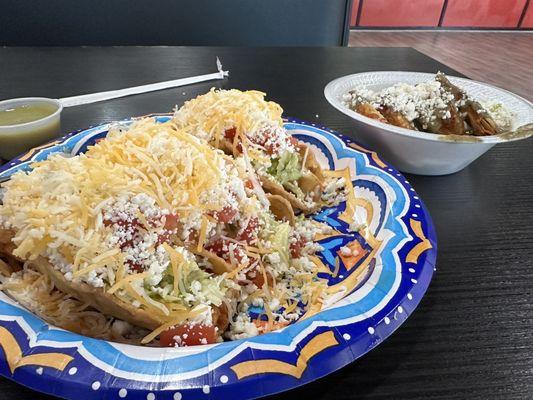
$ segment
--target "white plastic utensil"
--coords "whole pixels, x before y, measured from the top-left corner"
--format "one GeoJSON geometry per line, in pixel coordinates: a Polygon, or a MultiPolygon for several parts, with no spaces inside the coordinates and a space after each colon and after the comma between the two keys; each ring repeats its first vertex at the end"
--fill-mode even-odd
{"type": "Polygon", "coordinates": [[[208,74],[185,78],[138,86],[122,89],[96,93],[82,95],[63,98],[59,100],[64,107],[68,107],[75,106],[108,100],[127,96],[155,91],[170,88],[178,87],[211,80],[223,79],[229,75],[229,71],[224,71],[222,68],[222,64],[217,56],[216,62],[218,72],[208,74]]]}

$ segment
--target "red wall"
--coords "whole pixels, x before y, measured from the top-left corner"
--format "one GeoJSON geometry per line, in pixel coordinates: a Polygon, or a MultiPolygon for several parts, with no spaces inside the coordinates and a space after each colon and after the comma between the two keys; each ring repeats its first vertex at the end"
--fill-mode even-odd
{"type": "Polygon", "coordinates": [[[453,28],[488,28],[515,29],[519,28],[528,29],[533,28],[533,0],[398,0],[353,0],[350,22],[352,27],[368,28],[383,27],[387,28],[402,27],[423,27],[430,28],[434,27],[453,28]]]}
{"type": "Polygon", "coordinates": [[[350,26],[356,26],[357,22],[357,17],[359,10],[359,0],[352,0],[352,7],[350,19],[350,26]]]}
{"type": "Polygon", "coordinates": [[[488,0],[476,1],[454,0],[448,0],[448,3],[442,25],[443,26],[464,27],[462,26],[473,27],[497,27],[512,28],[517,27],[523,10],[526,4],[526,0],[488,0]]]}
{"type": "Polygon", "coordinates": [[[385,26],[385,27],[394,26],[400,27],[411,26],[438,26],[441,11],[445,0],[365,0],[361,9],[360,26],[376,27],[385,26]]]}
{"type": "Polygon", "coordinates": [[[524,15],[521,26],[522,28],[526,28],[533,29],[533,1],[530,1],[529,7],[527,9],[524,15]]]}

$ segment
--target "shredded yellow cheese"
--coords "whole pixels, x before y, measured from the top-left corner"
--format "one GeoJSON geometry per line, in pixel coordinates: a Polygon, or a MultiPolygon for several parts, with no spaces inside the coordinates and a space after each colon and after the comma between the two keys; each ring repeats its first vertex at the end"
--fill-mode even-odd
{"type": "Polygon", "coordinates": [[[181,254],[166,243],[164,243],[163,246],[169,255],[170,259],[171,266],[173,274],[173,291],[176,295],[179,291],[179,281],[181,278],[181,274],[180,272],[185,263],[186,262],[184,258],[181,254]]]}
{"type": "MultiPolygon", "coordinates": [[[[132,281],[150,276],[130,273],[121,250],[108,244],[110,229],[104,218],[104,212],[117,198],[130,198],[141,193],[150,196],[158,206],[171,212],[177,212],[184,218],[200,209],[203,214],[222,208],[211,193],[222,190],[228,179],[222,172],[230,161],[222,152],[211,147],[208,143],[186,133],[173,122],[157,123],[152,119],[142,119],[135,122],[125,131],[111,129],[106,139],[92,146],[83,154],[70,158],[57,154],[44,161],[34,163],[30,173],[21,172],[14,175],[11,180],[3,184],[6,189],[0,211],[0,217],[14,229],[14,255],[24,260],[32,260],[40,256],[49,258],[52,263],[70,265],[73,279],[90,283],[96,274],[105,280],[103,289],[114,295],[121,288],[141,303],[142,307],[154,307],[143,288],[139,289],[140,294],[128,286],[132,281]],[[204,193],[210,193],[209,201],[205,201],[204,193]]],[[[138,213],[139,228],[151,233],[155,229],[142,213],[138,213]]],[[[204,215],[198,246],[201,250],[207,238],[208,220],[204,215]]],[[[174,293],[177,289],[181,265],[173,254],[174,293]]],[[[161,299],[156,307],[164,314],[165,306],[161,299]]],[[[151,253],[153,247],[144,250],[151,253]]]]}
{"type": "Polygon", "coordinates": [[[131,282],[135,280],[142,279],[146,278],[148,276],[148,272],[144,272],[140,273],[129,275],[123,278],[117,282],[107,291],[110,294],[112,294],[122,287],[126,284],[131,282]]]}
{"type": "Polygon", "coordinates": [[[298,305],[298,303],[297,301],[293,301],[291,304],[284,308],[286,313],[290,313],[294,311],[298,305]]]}
{"type": "Polygon", "coordinates": [[[283,109],[277,103],[265,101],[265,93],[257,91],[221,90],[213,90],[192,100],[187,101],[182,107],[177,110],[174,116],[175,124],[185,132],[197,136],[203,133],[207,135],[206,139],[218,147],[226,129],[236,128],[236,137],[254,131],[266,122],[275,123],[282,127],[282,116],[283,109]]]}
{"type": "Polygon", "coordinates": [[[198,242],[197,247],[197,251],[200,252],[203,250],[204,243],[206,238],[208,224],[208,220],[205,215],[203,216],[202,217],[201,227],[200,229],[198,242]]]}
{"type": "Polygon", "coordinates": [[[168,307],[164,304],[160,302],[154,300],[149,297],[146,293],[143,288],[139,291],[131,285],[131,282],[127,282],[124,287],[126,291],[130,294],[137,293],[140,297],[136,297],[140,303],[144,305],[147,309],[151,307],[158,310],[164,314],[162,315],[168,316],[170,313],[168,307]]]}
{"type": "Polygon", "coordinates": [[[198,315],[207,310],[207,307],[199,307],[189,312],[181,312],[177,311],[170,320],[159,327],[153,331],[148,335],[142,339],[141,343],[145,344],[150,342],[153,340],[163,332],[168,329],[184,322],[188,319],[198,315]]]}
{"type": "Polygon", "coordinates": [[[240,272],[245,268],[249,266],[246,264],[241,264],[239,266],[228,273],[227,272],[226,278],[229,279],[234,279],[237,275],[240,272]]]}
{"type": "MultiPolygon", "coordinates": [[[[75,157],[51,156],[49,160],[35,163],[32,172],[16,174],[4,185],[7,189],[0,210],[0,216],[14,231],[15,256],[28,260],[41,256],[47,257],[63,270],[71,266],[72,279],[89,281],[96,275],[99,281],[92,284],[119,299],[156,315],[166,322],[143,339],[147,344],[168,328],[184,322],[209,309],[206,305],[194,307],[194,301],[182,300],[187,296],[179,296],[188,273],[194,266],[186,254],[164,242],[161,255],[165,262],[144,264],[145,272],[135,273],[131,271],[137,259],[123,244],[133,240],[126,224],[135,224],[135,236],[140,232],[159,235],[154,243],[143,247],[142,251],[152,252],[166,234],[181,237],[169,228],[162,233],[149,216],[140,211],[130,220],[124,221],[126,234],[114,236],[113,204],[119,199],[130,199],[138,194],[147,194],[162,210],[162,215],[179,214],[178,224],[198,232],[198,242],[188,250],[202,254],[207,243],[213,216],[224,207],[217,196],[226,186],[237,170],[240,175],[249,174],[258,199],[267,208],[269,204],[256,176],[250,160],[265,156],[247,145],[246,134],[257,131],[264,123],[282,125],[282,109],[278,104],[265,101],[265,94],[257,91],[213,90],[188,102],[176,112],[171,122],[157,124],[152,118],[135,121],[127,130],[112,129],[106,139],[89,148],[87,152],[75,157]],[[231,167],[233,160],[209,145],[215,143],[216,147],[221,143],[236,154],[242,151],[245,167],[236,162],[231,167]],[[236,132],[231,144],[224,132],[233,128],[236,132]],[[202,219],[199,228],[196,219],[192,225],[189,217],[202,219]],[[156,291],[148,286],[160,284],[156,291]]],[[[280,282],[279,276],[266,269],[261,256],[274,250],[245,245],[245,253],[258,261],[257,273],[261,274],[264,282],[261,288],[247,298],[263,297],[267,317],[266,332],[276,327],[274,311],[270,306],[274,298],[286,305],[286,312],[293,312],[299,306],[289,282],[303,292],[303,301],[312,306],[321,302],[326,283],[316,280],[317,268],[312,274],[307,270],[292,274],[286,282],[280,282]],[[278,277],[274,284],[268,284],[273,277],[278,277]]],[[[251,264],[237,264],[234,253],[230,252],[231,264],[236,267],[222,278],[232,280],[251,264]]],[[[254,202],[238,208],[242,217],[258,212],[254,202]]],[[[328,175],[347,177],[348,192],[353,192],[348,169],[328,175]]],[[[333,276],[337,276],[340,267],[337,259],[333,276]]],[[[307,149],[302,160],[304,166],[308,156],[307,149]]],[[[213,299],[205,300],[201,303],[214,304],[213,299]]],[[[348,200],[347,211],[353,205],[348,200]]]]}

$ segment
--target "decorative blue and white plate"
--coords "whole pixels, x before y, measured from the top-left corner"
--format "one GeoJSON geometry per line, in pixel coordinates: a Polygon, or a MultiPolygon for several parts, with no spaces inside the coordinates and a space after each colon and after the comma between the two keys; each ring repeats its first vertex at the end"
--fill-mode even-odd
{"type": "MultiPolygon", "coordinates": [[[[345,286],[348,294],[325,309],[280,330],[248,339],[188,348],[151,348],[120,344],[89,338],[54,327],[44,322],[0,292],[0,374],[33,389],[69,399],[141,399],[194,400],[212,398],[239,399],[254,398],[290,389],[326,375],[355,360],[379,344],[401,325],[414,310],[427,289],[434,270],[436,258],[436,235],[429,215],[421,201],[402,175],[381,160],[377,154],[328,129],[289,118],[284,124],[297,138],[309,144],[320,162],[332,169],[349,171],[354,186],[354,196],[346,200],[366,222],[368,234],[364,236],[348,231],[349,219],[345,203],[321,211],[313,217],[334,227],[335,234],[319,240],[324,249],[318,255],[325,268],[333,271],[337,252],[341,246],[357,247],[361,256],[342,260],[336,278],[329,274],[329,285],[345,286]]],[[[32,162],[45,159],[52,153],[78,154],[107,134],[109,123],[69,135],[30,151],[0,168],[0,182],[18,170],[30,170],[32,162]]],[[[155,118],[161,122],[168,120],[169,116],[159,115],[155,118]]]]}

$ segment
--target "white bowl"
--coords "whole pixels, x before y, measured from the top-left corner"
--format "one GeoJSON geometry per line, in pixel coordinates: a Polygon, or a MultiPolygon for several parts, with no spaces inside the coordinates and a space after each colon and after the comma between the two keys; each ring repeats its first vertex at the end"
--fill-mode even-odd
{"type": "MultiPolygon", "coordinates": [[[[526,138],[528,134],[516,137],[487,136],[473,138],[469,136],[464,138],[454,136],[452,142],[448,136],[422,132],[398,127],[369,118],[351,110],[343,104],[342,96],[352,89],[362,86],[377,91],[400,82],[414,84],[434,79],[435,74],[397,71],[381,71],[349,75],[334,80],[325,87],[324,94],[330,104],[353,119],[357,128],[356,138],[376,151],[397,168],[404,172],[423,175],[444,175],[456,172],[464,168],[496,144],[526,138]]],[[[533,104],[525,99],[505,90],[484,83],[456,77],[449,77],[450,81],[466,91],[473,99],[481,101],[495,101],[501,103],[514,113],[513,129],[533,123],[533,104]]]]}

